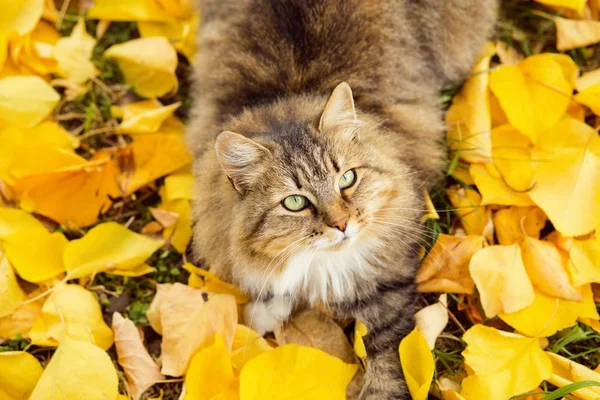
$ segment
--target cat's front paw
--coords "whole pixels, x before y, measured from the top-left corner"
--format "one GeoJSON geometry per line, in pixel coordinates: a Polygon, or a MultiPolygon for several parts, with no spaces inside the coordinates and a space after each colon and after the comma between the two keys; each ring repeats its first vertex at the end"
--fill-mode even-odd
{"type": "Polygon", "coordinates": [[[290,302],[286,299],[275,298],[266,302],[262,301],[254,301],[247,303],[244,307],[244,320],[246,325],[261,335],[263,335],[268,332],[272,332],[284,322],[288,319],[291,311],[291,307],[290,302]]]}

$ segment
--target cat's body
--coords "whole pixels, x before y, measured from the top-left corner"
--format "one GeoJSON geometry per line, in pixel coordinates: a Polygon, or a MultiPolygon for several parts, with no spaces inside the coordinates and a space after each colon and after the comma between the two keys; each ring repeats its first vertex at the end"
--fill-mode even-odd
{"type": "Polygon", "coordinates": [[[367,326],[368,369],[362,399],[409,399],[401,374],[397,349],[401,338],[413,328],[414,281],[422,211],[422,189],[441,172],[443,123],[437,95],[442,86],[465,78],[481,45],[491,31],[496,12],[496,1],[434,0],[203,0],[201,9],[203,17],[196,70],[197,98],[187,140],[195,157],[196,186],[194,251],[220,276],[236,283],[256,299],[248,310],[245,321],[263,332],[285,319],[298,306],[322,304],[337,315],[359,317],[367,326]]]}

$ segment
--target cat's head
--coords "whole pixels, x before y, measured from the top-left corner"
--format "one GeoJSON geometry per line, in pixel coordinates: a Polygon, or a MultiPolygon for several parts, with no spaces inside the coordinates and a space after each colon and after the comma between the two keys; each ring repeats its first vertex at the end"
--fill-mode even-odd
{"type": "Polygon", "coordinates": [[[285,105],[246,114],[235,128],[245,135],[227,131],[220,134],[216,142],[217,158],[235,190],[239,193],[234,212],[234,240],[246,250],[273,261],[264,267],[273,268],[290,256],[301,252],[326,251],[330,252],[349,251],[362,243],[383,244],[391,238],[401,238],[402,226],[407,231],[413,230],[420,206],[410,169],[399,160],[391,142],[387,143],[381,134],[384,128],[374,120],[356,112],[350,87],[343,82],[334,91],[323,109],[303,110],[306,114],[300,118],[298,111],[285,105]]]}

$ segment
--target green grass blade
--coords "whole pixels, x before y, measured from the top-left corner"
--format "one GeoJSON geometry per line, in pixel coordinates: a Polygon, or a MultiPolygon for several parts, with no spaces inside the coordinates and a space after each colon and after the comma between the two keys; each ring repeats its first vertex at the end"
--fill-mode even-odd
{"type": "Polygon", "coordinates": [[[543,397],[541,400],[552,400],[559,399],[567,395],[572,392],[585,387],[595,386],[600,387],[600,382],[595,381],[591,381],[582,381],[567,385],[543,397]]]}

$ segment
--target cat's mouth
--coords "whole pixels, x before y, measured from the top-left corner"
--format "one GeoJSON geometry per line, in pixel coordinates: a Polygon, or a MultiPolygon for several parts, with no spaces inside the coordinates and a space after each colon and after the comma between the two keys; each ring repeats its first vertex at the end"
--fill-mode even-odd
{"type": "Polygon", "coordinates": [[[331,238],[324,236],[317,239],[312,243],[312,246],[321,250],[327,250],[336,251],[340,250],[350,244],[358,233],[358,231],[354,232],[344,232],[336,231],[334,238],[331,238]]]}

